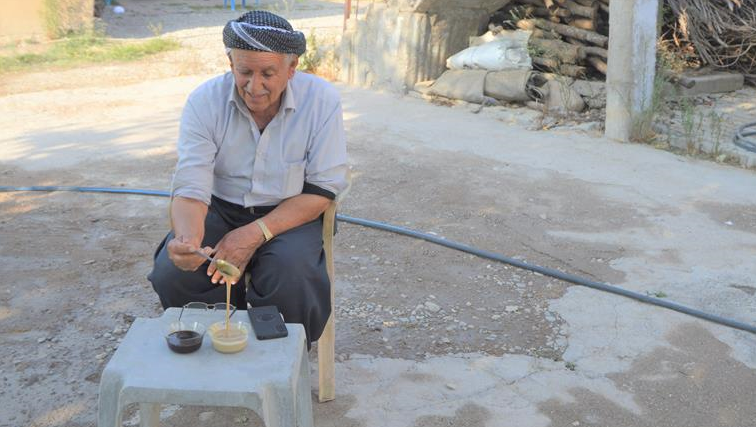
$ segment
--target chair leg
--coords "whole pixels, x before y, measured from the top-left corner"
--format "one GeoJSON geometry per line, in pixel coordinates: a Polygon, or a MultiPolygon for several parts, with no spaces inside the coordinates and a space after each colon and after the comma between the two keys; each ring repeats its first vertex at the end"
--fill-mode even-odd
{"type": "Polygon", "coordinates": [[[324,402],[336,399],[335,398],[335,332],[334,317],[332,313],[318,342],[318,357],[319,389],[319,402],[324,402]]]}
{"type": "Polygon", "coordinates": [[[139,403],[139,411],[140,427],[158,427],[160,418],[160,404],[150,403],[139,403]]]}
{"type": "Polygon", "coordinates": [[[324,214],[323,233],[323,246],[326,257],[326,263],[327,271],[331,284],[331,314],[327,322],[325,329],[318,342],[319,387],[319,402],[325,402],[335,399],[335,308],[334,304],[335,296],[335,292],[333,248],[333,238],[335,223],[336,202],[332,202],[326,210],[324,214]]]}

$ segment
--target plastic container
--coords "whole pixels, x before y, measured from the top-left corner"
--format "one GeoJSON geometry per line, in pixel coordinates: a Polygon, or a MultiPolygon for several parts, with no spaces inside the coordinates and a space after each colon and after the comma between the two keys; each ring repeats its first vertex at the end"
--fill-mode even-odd
{"type": "Polygon", "coordinates": [[[174,352],[183,354],[195,352],[201,347],[206,328],[200,322],[173,322],[168,327],[166,331],[165,338],[169,348],[174,352]]]}
{"type": "Polygon", "coordinates": [[[228,331],[226,331],[225,322],[221,321],[212,324],[208,330],[214,349],[219,352],[224,353],[235,353],[243,350],[247,345],[251,328],[249,324],[242,322],[230,322],[228,331]]]}

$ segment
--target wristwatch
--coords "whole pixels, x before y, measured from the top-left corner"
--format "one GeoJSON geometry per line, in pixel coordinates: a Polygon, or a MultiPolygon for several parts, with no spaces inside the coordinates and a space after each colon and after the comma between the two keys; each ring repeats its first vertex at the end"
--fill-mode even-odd
{"type": "Polygon", "coordinates": [[[263,233],[266,243],[274,238],[274,236],[262,220],[263,219],[258,219],[253,222],[260,228],[263,233]]]}

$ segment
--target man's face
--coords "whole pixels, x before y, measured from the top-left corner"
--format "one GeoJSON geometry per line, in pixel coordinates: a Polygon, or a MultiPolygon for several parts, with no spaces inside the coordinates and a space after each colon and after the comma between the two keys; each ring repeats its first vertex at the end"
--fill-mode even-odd
{"type": "Polygon", "coordinates": [[[286,54],[233,49],[231,53],[231,69],[234,76],[237,91],[250,111],[254,114],[267,114],[274,115],[278,111],[280,98],[286,88],[288,80],[294,76],[298,62],[296,56],[293,61],[286,54]]]}

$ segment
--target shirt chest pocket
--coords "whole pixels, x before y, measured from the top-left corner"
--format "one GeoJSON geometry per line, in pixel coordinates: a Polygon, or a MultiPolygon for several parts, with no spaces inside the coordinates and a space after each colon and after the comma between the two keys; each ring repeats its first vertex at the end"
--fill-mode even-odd
{"type": "Polygon", "coordinates": [[[306,139],[283,134],[279,126],[272,125],[271,132],[262,136],[259,153],[262,158],[254,164],[256,170],[258,166],[262,169],[263,175],[253,183],[253,192],[276,198],[284,199],[301,194],[304,185],[306,162],[306,139]]]}
{"type": "Polygon", "coordinates": [[[306,161],[303,160],[296,162],[283,163],[277,168],[265,171],[264,176],[260,179],[258,187],[253,189],[255,192],[284,199],[297,195],[301,193],[304,185],[306,161]]]}

